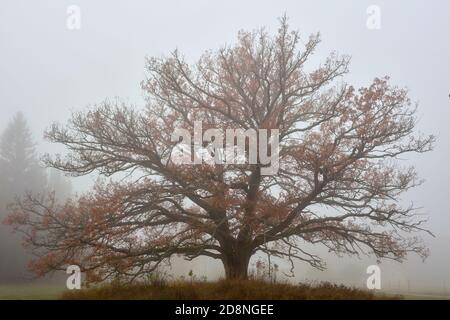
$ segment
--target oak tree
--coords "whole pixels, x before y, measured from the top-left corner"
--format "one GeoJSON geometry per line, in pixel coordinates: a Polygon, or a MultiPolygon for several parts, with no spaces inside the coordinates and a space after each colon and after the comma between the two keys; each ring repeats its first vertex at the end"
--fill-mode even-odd
{"type": "Polygon", "coordinates": [[[73,264],[79,265],[92,282],[114,277],[139,279],[176,255],[190,260],[203,255],[223,261],[226,278],[247,278],[250,259],[257,251],[286,259],[292,263],[297,259],[318,268],[324,268],[323,259],[306,249],[306,243],[321,245],[338,254],[369,254],[377,257],[402,261],[411,251],[426,257],[427,251],[420,237],[424,221],[414,207],[402,205],[401,194],[420,183],[414,168],[401,165],[398,158],[409,153],[431,151],[433,137],[415,133],[415,106],[409,99],[406,90],[389,84],[388,78],[376,78],[369,86],[358,89],[345,83],[342,77],[348,71],[349,57],[332,54],[318,67],[312,68],[308,62],[319,42],[318,34],[303,40],[298,32],[290,30],[284,17],[276,34],[272,36],[264,30],[239,32],[237,44],[204,53],[196,63],[189,63],[177,50],[165,57],[146,59],[147,79],[141,84],[147,98],[145,108],[139,108],[117,101],[106,101],[85,112],[75,112],[67,125],[54,124],[45,135],[49,140],[67,146],[68,155],[45,158],[48,165],[76,176],[97,172],[106,178],[88,193],[59,205],[50,198],[27,197],[17,204],[8,222],[21,232],[38,257],[32,267],[41,274],[73,264]],[[260,174],[265,164],[203,163],[194,165],[174,163],[170,155],[180,143],[170,138],[177,128],[192,130],[196,121],[202,122],[203,129],[279,129],[279,171],[272,175],[260,174]]]}

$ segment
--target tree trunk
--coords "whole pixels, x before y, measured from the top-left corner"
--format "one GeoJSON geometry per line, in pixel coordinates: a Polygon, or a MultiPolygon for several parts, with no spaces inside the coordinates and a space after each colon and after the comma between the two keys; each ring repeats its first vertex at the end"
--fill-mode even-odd
{"type": "Polygon", "coordinates": [[[222,260],[224,266],[226,279],[248,279],[248,267],[250,258],[250,254],[245,254],[242,252],[228,255],[222,260]]]}

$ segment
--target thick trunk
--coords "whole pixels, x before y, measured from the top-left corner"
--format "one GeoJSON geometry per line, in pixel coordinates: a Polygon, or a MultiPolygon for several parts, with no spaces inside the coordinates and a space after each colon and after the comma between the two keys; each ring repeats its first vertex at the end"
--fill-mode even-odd
{"type": "Polygon", "coordinates": [[[240,253],[240,254],[229,255],[222,260],[224,266],[226,279],[248,279],[248,267],[250,258],[250,254],[244,254],[240,253]]]}

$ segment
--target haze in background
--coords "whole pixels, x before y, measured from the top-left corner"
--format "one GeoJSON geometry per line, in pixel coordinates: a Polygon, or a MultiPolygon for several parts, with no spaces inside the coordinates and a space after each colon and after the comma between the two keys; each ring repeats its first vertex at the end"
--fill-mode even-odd
{"type": "MultiPolygon", "coordinates": [[[[61,147],[42,142],[42,132],[54,121],[65,122],[72,110],[80,110],[108,98],[119,97],[138,106],[144,105],[139,81],[145,79],[144,57],[167,54],[177,47],[192,62],[204,51],[234,42],[239,29],[250,30],[265,26],[269,32],[275,32],[278,24],[277,18],[286,12],[292,28],[300,30],[305,40],[313,32],[321,32],[323,42],[311,63],[320,63],[332,51],[353,56],[350,71],[345,80],[357,87],[369,84],[374,77],[389,75],[392,83],[409,88],[411,98],[419,103],[419,130],[437,135],[438,140],[434,152],[404,160],[405,165],[414,164],[425,181],[422,186],[409,192],[404,199],[424,208],[430,218],[428,226],[437,237],[424,236],[430,247],[431,255],[424,263],[414,256],[402,264],[382,262],[382,288],[391,289],[432,290],[436,292],[450,292],[450,204],[448,200],[450,175],[450,128],[448,120],[450,115],[450,20],[448,16],[450,5],[449,1],[360,1],[245,1],[232,0],[221,3],[209,1],[123,1],[3,0],[0,4],[0,132],[5,129],[9,121],[17,111],[22,111],[37,142],[39,152],[62,152],[61,147]],[[68,15],[66,11],[70,5],[77,5],[81,10],[81,30],[68,30],[66,24],[68,15]],[[380,10],[381,29],[370,30],[367,26],[369,5],[377,5],[380,10]]],[[[367,266],[376,263],[375,259],[326,256],[329,269],[322,273],[299,263],[295,271],[296,280],[326,280],[361,286],[365,283],[367,266]]],[[[209,279],[216,277],[222,272],[222,265],[203,259],[189,264],[175,262],[173,272],[185,275],[190,268],[199,276],[207,275],[209,279]]],[[[93,177],[72,179],[73,190],[80,192],[89,188],[93,177]]],[[[288,263],[280,263],[280,272],[290,272],[288,263]]]]}

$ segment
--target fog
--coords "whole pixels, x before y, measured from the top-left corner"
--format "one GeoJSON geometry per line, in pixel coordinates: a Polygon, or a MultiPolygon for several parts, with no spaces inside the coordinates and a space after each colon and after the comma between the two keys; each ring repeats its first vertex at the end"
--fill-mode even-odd
{"type": "MultiPolygon", "coordinates": [[[[409,88],[412,100],[418,103],[419,131],[437,136],[437,142],[432,152],[402,160],[406,163],[415,165],[425,184],[408,192],[403,201],[412,201],[430,216],[427,226],[436,237],[424,236],[431,253],[425,262],[413,255],[403,264],[381,262],[383,288],[387,290],[406,290],[442,292],[450,291],[450,244],[450,204],[448,200],[450,173],[450,126],[448,121],[450,114],[450,18],[450,3],[444,0],[426,1],[358,1],[242,1],[232,0],[224,2],[200,1],[84,1],[46,0],[38,1],[2,0],[0,7],[0,133],[6,128],[9,122],[19,110],[24,114],[37,145],[37,152],[62,152],[61,147],[49,144],[42,139],[44,130],[54,121],[65,123],[73,110],[82,110],[107,98],[118,97],[138,106],[145,105],[139,82],[145,79],[144,57],[164,55],[177,48],[190,60],[196,59],[206,50],[217,49],[227,43],[233,43],[240,29],[252,30],[264,26],[272,33],[277,31],[278,17],[286,13],[291,27],[300,30],[305,40],[313,32],[321,32],[322,41],[312,63],[318,64],[332,51],[351,55],[350,73],[344,77],[346,81],[357,86],[368,85],[375,76],[390,75],[392,83],[409,88]],[[80,30],[67,29],[67,7],[77,5],[81,11],[80,30]],[[371,29],[366,25],[369,15],[366,11],[371,4],[380,7],[380,29],[371,29]]],[[[321,272],[298,263],[291,281],[326,280],[360,286],[365,284],[367,265],[376,264],[375,257],[337,257],[321,252],[326,258],[328,270],[321,272]]],[[[192,268],[195,274],[206,275],[211,279],[222,276],[222,265],[207,259],[200,259],[190,264],[174,260],[172,272],[180,276],[192,268]]],[[[71,179],[74,193],[88,190],[95,176],[71,179]]],[[[280,272],[289,273],[289,264],[280,261],[280,272]]]]}

